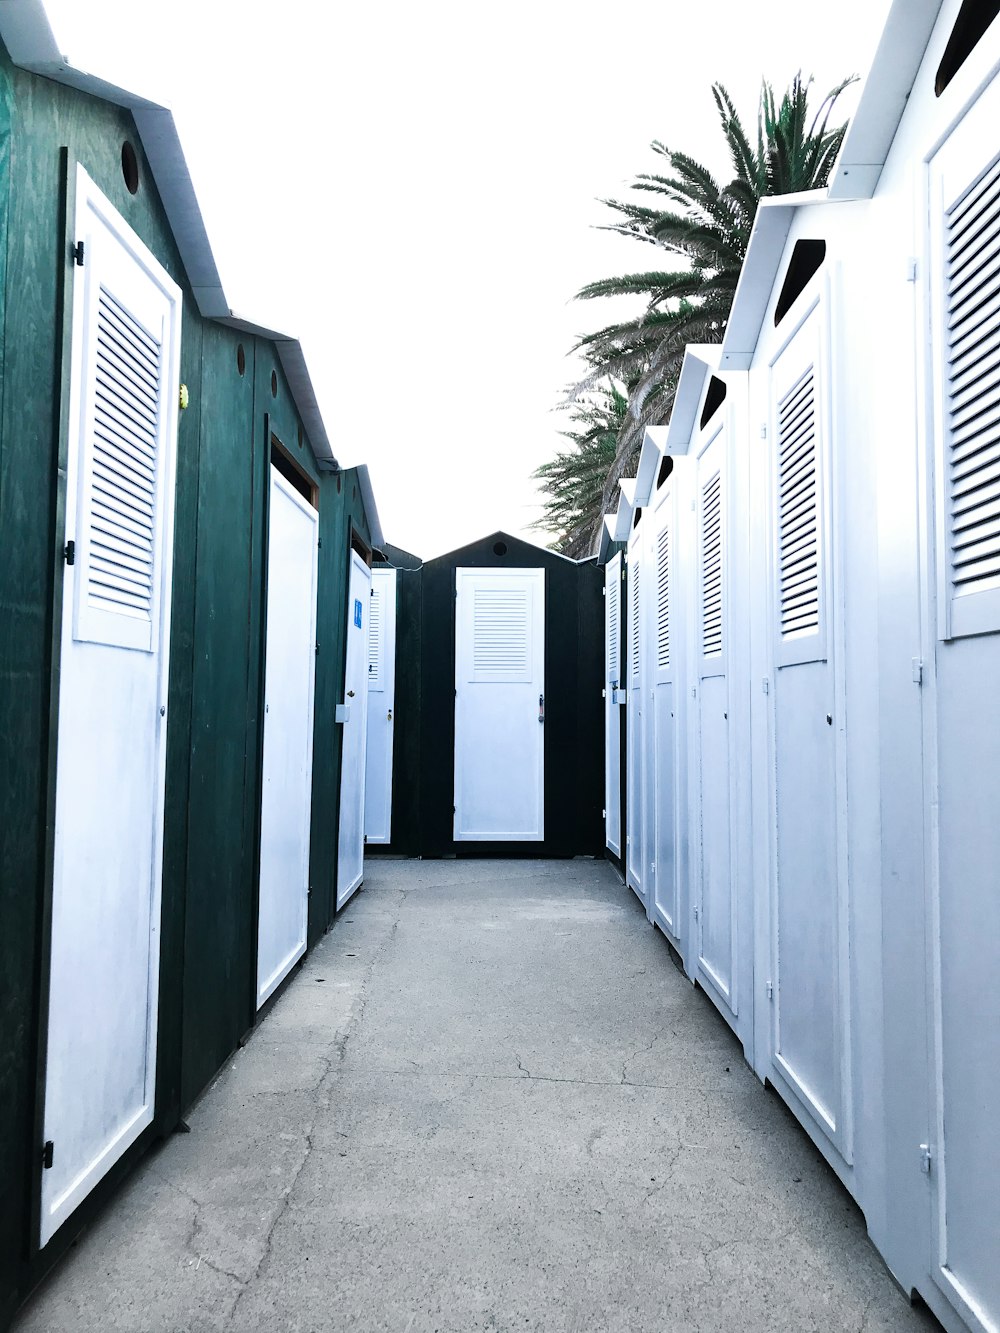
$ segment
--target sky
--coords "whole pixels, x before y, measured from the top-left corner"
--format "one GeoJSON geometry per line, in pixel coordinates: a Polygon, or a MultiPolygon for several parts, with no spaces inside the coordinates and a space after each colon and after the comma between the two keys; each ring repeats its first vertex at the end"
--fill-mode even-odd
{"type": "Polygon", "coordinates": [[[694,155],[722,175],[727,167],[710,89],[721,80],[752,127],[762,77],[784,90],[797,70],[813,75],[819,97],[848,74],[866,74],[890,0],[844,0],[836,9],[790,0],[718,0],[710,6],[646,0],[513,0],[496,7],[446,0],[318,3],[314,0],[174,0],[154,6],[125,0],[45,0],[59,46],[76,66],[171,106],[227,295],[236,313],[300,338],[335,453],[343,466],[368,463],[386,540],[428,558],[500,529],[546,543],[532,471],[558,450],[565,421],[556,409],[584,367],[570,352],[579,335],[630,312],[627,303],[574,303],[573,293],[597,278],[661,265],[651,247],[599,230],[610,214],[599,199],[624,197],[633,176],[663,164],[647,147],[654,138],[694,155]]]}

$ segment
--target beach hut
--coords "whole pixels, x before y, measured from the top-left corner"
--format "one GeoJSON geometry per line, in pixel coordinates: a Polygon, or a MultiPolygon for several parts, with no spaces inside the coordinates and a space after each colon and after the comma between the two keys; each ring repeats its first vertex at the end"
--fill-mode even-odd
{"type": "Polygon", "coordinates": [[[989,1184],[1000,1170],[993,1112],[1000,1099],[1000,1064],[995,1057],[1000,1014],[995,978],[1000,955],[1000,897],[996,890],[1000,840],[995,812],[1000,795],[1000,723],[994,701],[1000,662],[1000,437],[997,424],[1000,237],[996,221],[1000,159],[996,130],[1000,98],[1000,20],[996,4],[963,0],[894,4],[830,187],[831,198],[866,200],[864,230],[856,235],[852,258],[866,287],[851,329],[865,344],[874,371],[865,410],[851,422],[873,462],[877,528],[879,785],[883,953],[884,1093],[887,1186],[885,1226],[878,1243],[901,1284],[919,1293],[948,1328],[995,1329],[1000,1323],[1000,1274],[996,1262],[1000,1200],[989,1184]]]}
{"type": "Polygon", "coordinates": [[[392,840],[391,849],[414,855],[599,855],[603,849],[603,574],[594,561],[577,562],[499,531],[474,543],[424,563],[417,571],[397,571],[398,587],[413,580],[408,621],[419,602],[419,637],[410,628],[396,637],[396,676],[411,692],[406,709],[420,724],[396,735],[393,760],[393,811],[410,806],[410,821],[392,840]]]}
{"type": "Polygon", "coordinates": [[[0,601],[0,816],[3,828],[0,924],[4,1042],[0,1078],[0,1321],[61,1253],[153,1139],[171,1130],[334,911],[340,736],[335,716],[343,685],[350,541],[372,548],[382,541],[367,473],[338,468],[298,342],[230,313],[169,112],[70,67],[35,0],[0,6],[0,230],[3,376],[0,601]],[[295,744],[283,757],[275,724],[284,709],[295,744]]]}

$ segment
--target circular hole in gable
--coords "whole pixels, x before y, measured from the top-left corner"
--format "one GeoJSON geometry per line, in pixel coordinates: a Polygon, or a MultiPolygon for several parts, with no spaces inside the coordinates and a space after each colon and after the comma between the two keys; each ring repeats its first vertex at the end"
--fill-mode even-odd
{"type": "Polygon", "coordinates": [[[133,145],[127,140],[122,143],[121,156],[121,163],[123,176],[126,187],[130,194],[134,195],[138,192],[139,184],[139,168],[137,156],[133,145]]]}
{"type": "Polygon", "coordinates": [[[236,360],[238,372],[241,377],[245,376],[246,361],[244,345],[240,343],[237,348],[236,356],[236,360]]]}
{"type": "Polygon", "coordinates": [[[272,397],[276,398],[278,391],[278,384],[276,371],[272,370],[271,379],[271,389],[272,397]]]}
{"type": "Polygon", "coordinates": [[[492,548],[495,555],[502,557],[506,555],[508,551],[508,548],[506,543],[502,541],[496,541],[492,548]]]}

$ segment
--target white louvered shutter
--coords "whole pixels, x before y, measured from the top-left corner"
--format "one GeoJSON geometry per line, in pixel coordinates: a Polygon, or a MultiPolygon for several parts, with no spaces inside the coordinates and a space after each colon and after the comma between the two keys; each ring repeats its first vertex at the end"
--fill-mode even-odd
{"type": "Polygon", "coordinates": [[[528,587],[501,586],[493,587],[479,585],[473,589],[473,612],[472,679],[479,681],[525,681],[531,679],[532,632],[531,591],[528,587]]]}
{"type": "Polygon", "coordinates": [[[164,330],[169,306],[164,295],[113,241],[98,230],[85,248],[84,334],[81,414],[83,431],[75,542],[76,582],[74,634],[78,640],[154,652],[158,638],[164,517],[163,476],[167,417],[164,376],[164,330]]]}
{"type": "Polygon", "coordinates": [[[1000,160],[944,212],[945,305],[944,392],[945,404],[944,511],[946,583],[953,633],[973,633],[1000,629],[1000,160]]]}
{"type": "Polygon", "coordinates": [[[620,680],[620,580],[618,576],[618,566],[616,562],[613,575],[609,573],[606,584],[606,640],[607,678],[609,685],[617,687],[620,680]]]}
{"type": "Polygon", "coordinates": [[[707,658],[722,657],[723,648],[723,582],[722,477],[720,471],[716,471],[703,485],[701,491],[701,560],[700,583],[702,614],[702,657],[707,658]]]}
{"type": "Polygon", "coordinates": [[[373,579],[370,601],[370,608],[368,628],[368,689],[378,691],[384,688],[383,669],[385,618],[384,589],[373,579]]]}
{"type": "MultiPolygon", "coordinates": [[[[662,671],[670,670],[670,526],[669,519],[665,519],[656,541],[657,593],[657,668],[662,671]]],[[[669,500],[663,502],[669,504],[669,500]]]]}
{"type": "Polygon", "coordinates": [[[629,566],[629,577],[631,592],[631,610],[629,628],[630,658],[630,671],[633,684],[637,684],[640,678],[639,629],[640,605],[640,567],[638,561],[633,558],[629,566]]]}
{"type": "Polygon", "coordinates": [[[820,626],[819,549],[819,522],[815,386],[814,366],[810,367],[778,404],[778,608],[781,636],[786,639],[816,634],[820,626]]]}

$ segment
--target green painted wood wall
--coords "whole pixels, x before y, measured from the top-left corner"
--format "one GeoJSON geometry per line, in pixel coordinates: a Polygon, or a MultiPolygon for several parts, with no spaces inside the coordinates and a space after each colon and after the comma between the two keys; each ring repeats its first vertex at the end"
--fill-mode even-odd
{"type": "Polygon", "coordinates": [[[309,940],[318,939],[333,918],[340,749],[332,708],[342,698],[348,558],[352,527],[371,541],[357,473],[319,471],[272,342],[200,318],[129,112],[15,68],[0,46],[0,978],[0,1329],[5,1328],[17,1304],[115,1188],[153,1138],[168,1132],[253,1024],[264,606],[266,595],[266,505],[271,439],[275,435],[317,485],[321,532],[309,940]],[[156,1122],[40,1256],[32,1246],[42,1088],[39,1041],[45,1027],[46,964],[58,696],[58,606],[61,594],[68,338],[72,180],[78,160],[185,292],[180,372],[191,399],[179,422],[164,849],[156,1122]],[[120,154],[126,138],[140,155],[141,187],[134,197],[124,187],[120,154]],[[243,375],[236,362],[240,343],[246,356],[243,375]]]}

